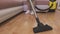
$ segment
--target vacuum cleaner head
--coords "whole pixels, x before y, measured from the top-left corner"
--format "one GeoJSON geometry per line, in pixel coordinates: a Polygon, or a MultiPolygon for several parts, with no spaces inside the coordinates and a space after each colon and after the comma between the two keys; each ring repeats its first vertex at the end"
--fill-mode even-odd
{"type": "Polygon", "coordinates": [[[38,26],[34,28],[33,29],[34,33],[44,32],[47,31],[52,30],[52,27],[46,24],[47,25],[45,25],[39,21],[39,18],[36,18],[36,20],[38,24],[38,26]]]}
{"type": "Polygon", "coordinates": [[[33,29],[34,33],[44,32],[47,31],[52,30],[52,27],[48,26],[49,25],[45,25],[43,26],[38,26],[34,28],[33,29]]]}

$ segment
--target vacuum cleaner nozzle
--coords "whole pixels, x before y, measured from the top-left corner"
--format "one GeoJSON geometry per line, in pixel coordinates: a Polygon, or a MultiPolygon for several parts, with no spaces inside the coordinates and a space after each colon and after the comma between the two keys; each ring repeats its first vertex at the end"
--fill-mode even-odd
{"type": "Polygon", "coordinates": [[[38,26],[34,28],[33,29],[34,33],[36,33],[48,31],[54,29],[52,27],[46,24],[47,25],[45,25],[41,23],[40,22],[38,18],[36,18],[36,20],[38,24],[38,26]]]}
{"type": "Polygon", "coordinates": [[[34,28],[33,29],[34,33],[36,33],[48,31],[52,30],[52,27],[48,26],[49,25],[45,25],[41,27],[39,26],[38,26],[34,28]]]}

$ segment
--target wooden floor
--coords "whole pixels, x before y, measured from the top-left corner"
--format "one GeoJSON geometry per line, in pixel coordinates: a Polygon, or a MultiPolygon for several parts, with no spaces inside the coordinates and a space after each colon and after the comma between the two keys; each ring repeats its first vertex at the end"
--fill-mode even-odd
{"type": "MultiPolygon", "coordinates": [[[[7,23],[2,25],[1,27],[0,25],[0,34],[34,34],[33,29],[33,27],[36,22],[34,16],[29,14],[27,15],[26,13],[26,16],[23,12],[23,14],[17,16],[11,20],[7,22],[7,23]]],[[[39,34],[59,34],[60,32],[60,11],[56,11],[55,13],[38,13],[38,15],[40,19],[40,20],[42,23],[50,25],[52,28],[53,26],[53,30],[44,32],[36,33],[39,34]]]]}

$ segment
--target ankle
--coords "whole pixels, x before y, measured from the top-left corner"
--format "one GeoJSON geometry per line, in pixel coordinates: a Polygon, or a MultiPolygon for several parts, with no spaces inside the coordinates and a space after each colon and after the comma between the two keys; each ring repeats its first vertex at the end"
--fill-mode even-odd
{"type": "Polygon", "coordinates": [[[30,13],[30,10],[28,10],[24,13],[26,14],[30,13]]]}

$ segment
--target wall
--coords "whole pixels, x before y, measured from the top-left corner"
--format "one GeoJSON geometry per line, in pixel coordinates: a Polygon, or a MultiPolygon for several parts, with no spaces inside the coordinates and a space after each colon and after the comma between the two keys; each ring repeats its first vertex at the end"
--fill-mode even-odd
{"type": "Polygon", "coordinates": [[[57,0],[58,4],[57,10],[58,8],[60,11],[60,0],[57,0]]]}

